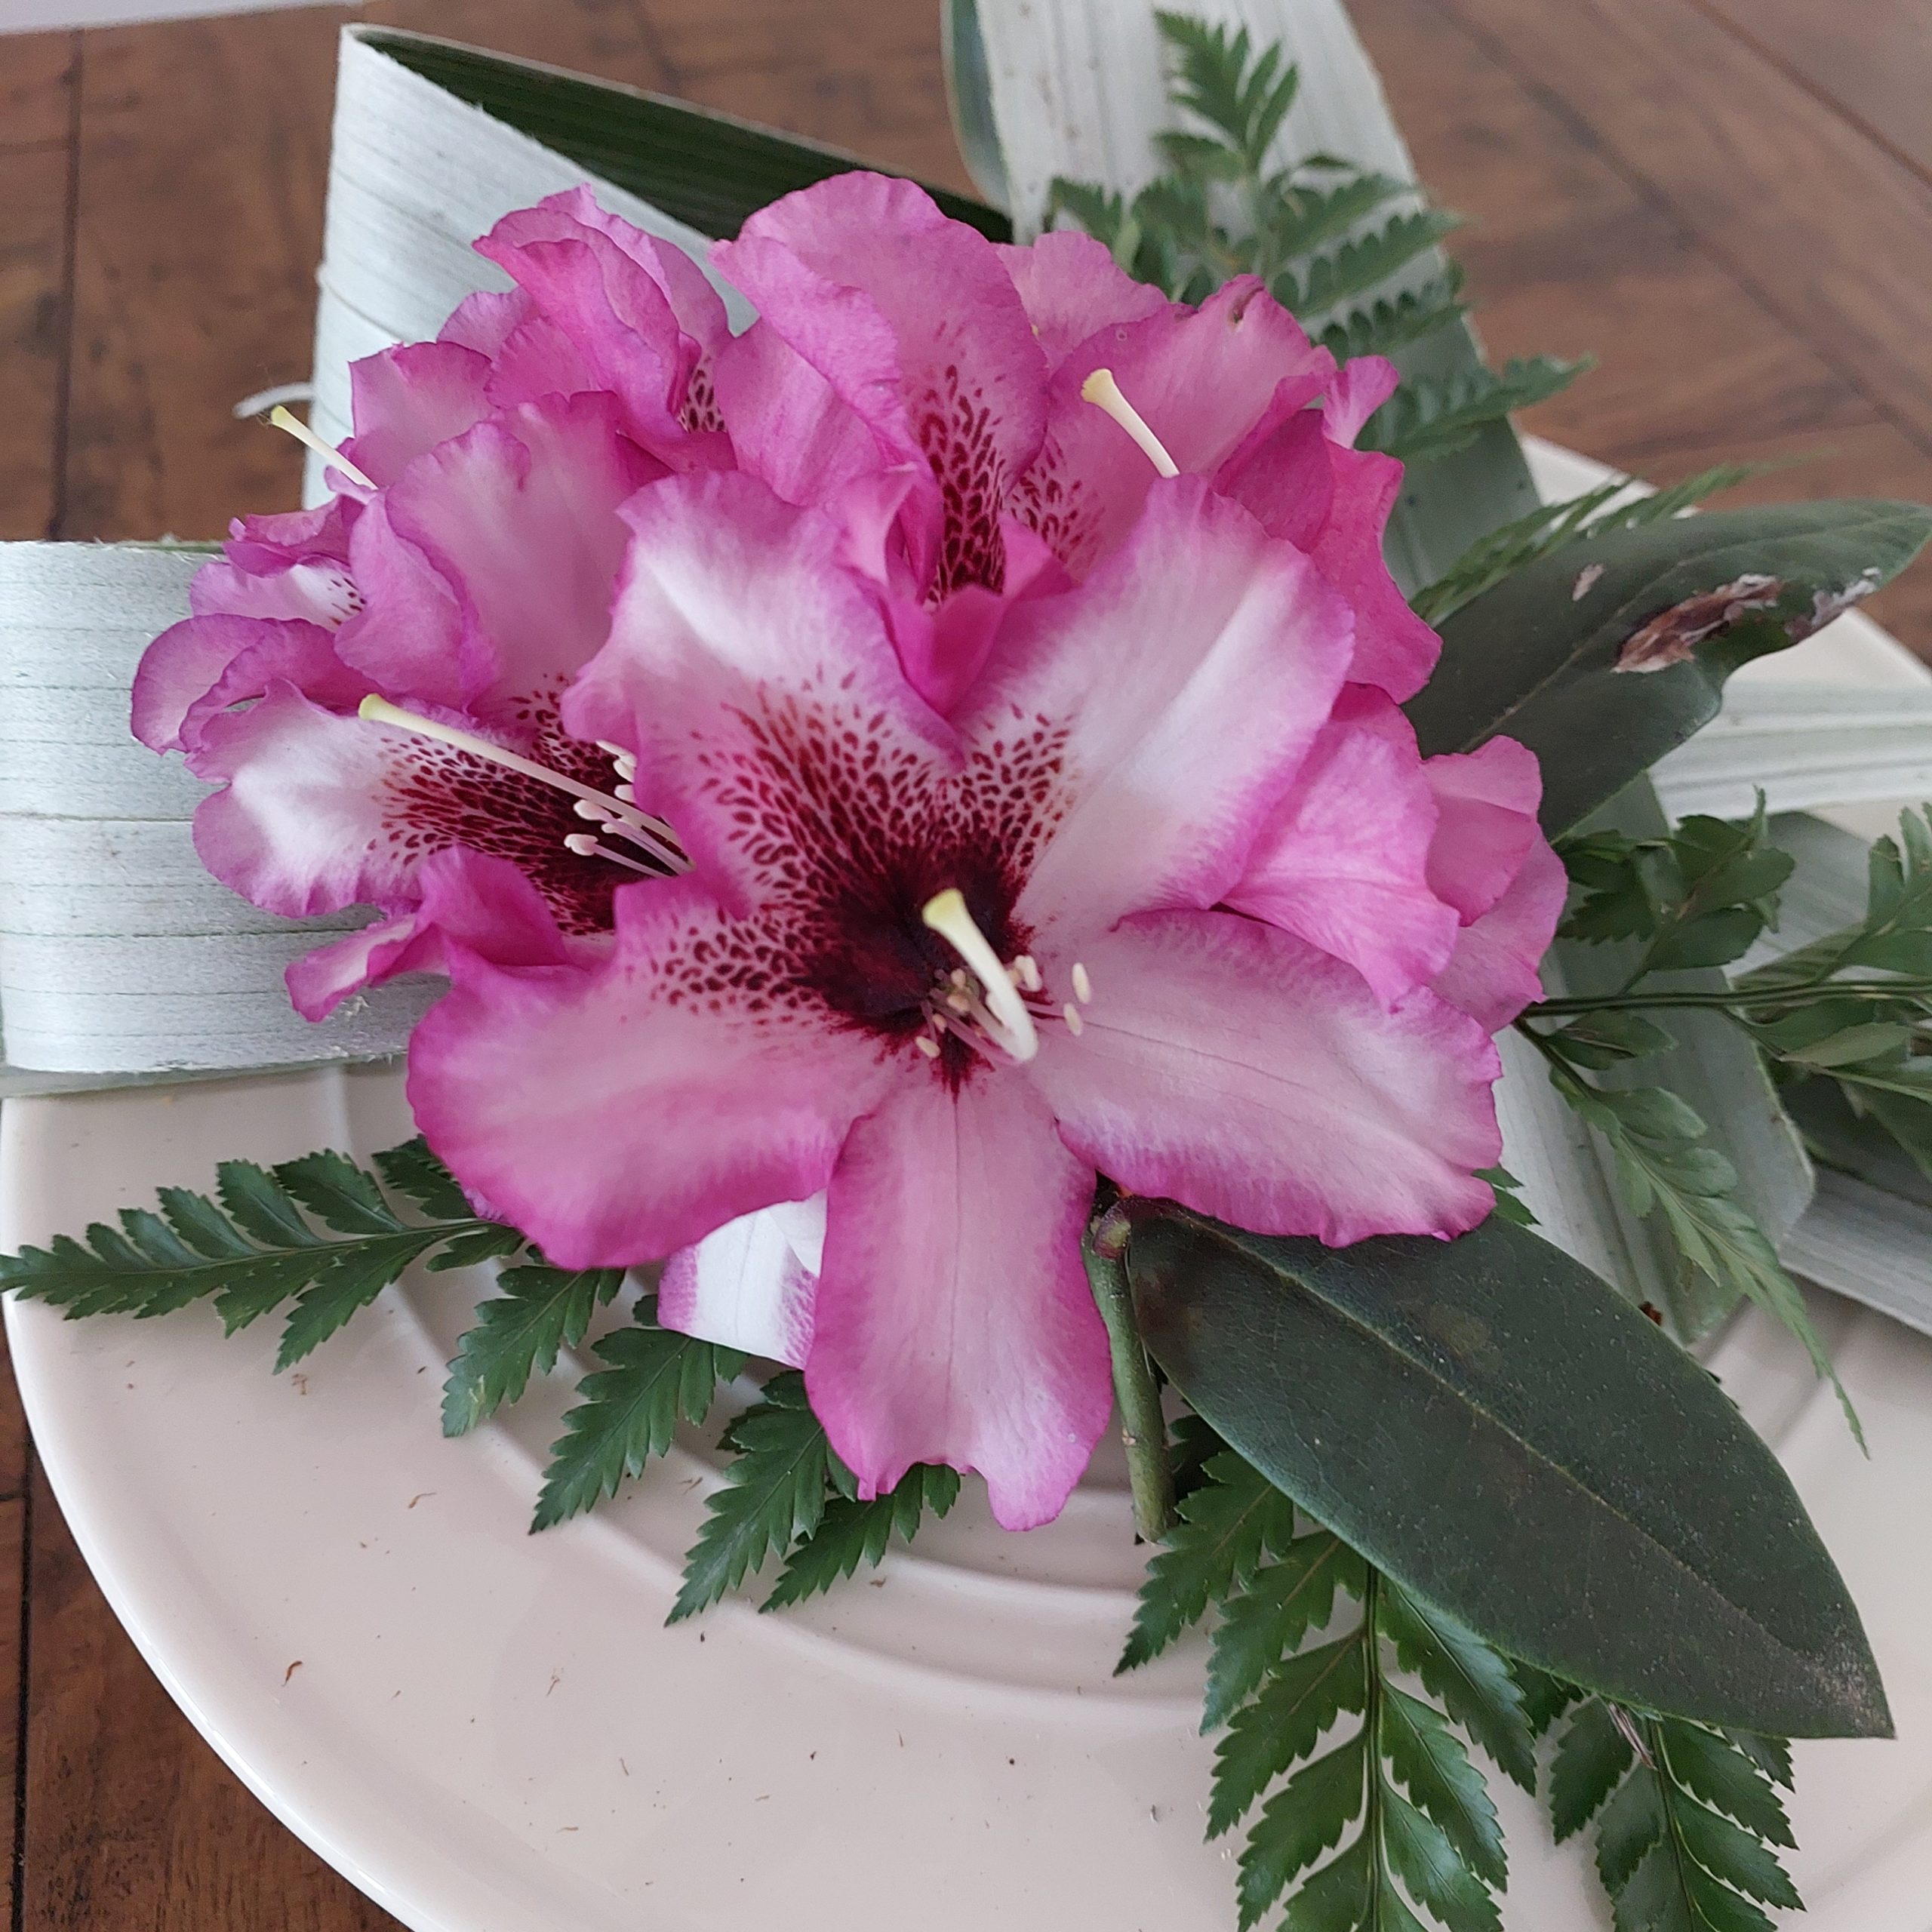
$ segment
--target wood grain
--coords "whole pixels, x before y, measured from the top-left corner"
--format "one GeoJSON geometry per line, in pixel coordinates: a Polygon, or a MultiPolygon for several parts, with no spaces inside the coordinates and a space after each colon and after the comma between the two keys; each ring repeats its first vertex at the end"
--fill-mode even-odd
{"type": "MultiPolygon", "coordinates": [[[[1835,336],[1767,297],[1761,271],[1743,272],[1701,225],[1703,213],[1666,191],[1630,151],[1654,114],[1703,112],[1699,78],[1659,58],[1641,67],[1643,88],[1666,105],[1635,108],[1623,101],[1636,78],[1583,115],[1570,97],[1588,91],[1588,72],[1565,65],[1562,35],[1529,36],[1537,66],[1516,45],[1503,51],[1491,29],[1519,0],[1355,0],[1355,17],[1381,68],[1423,177],[1440,200],[1473,217],[1451,245],[1469,269],[1481,333],[1495,355],[1595,354],[1599,366],[1564,395],[1527,415],[1526,426],[1663,483],[1733,458],[1780,465],[1739,494],[1738,500],[1887,494],[1932,501],[1932,452],[1889,403],[1900,383],[1869,382],[1839,354],[1835,336]]],[[[1932,568],[1920,568],[1887,590],[1872,609],[1921,653],[1932,657],[1932,568]]],[[[1909,311],[1889,327],[1889,356],[1916,380],[1932,380],[1932,349],[1909,311]]],[[[1754,161],[1729,162],[1736,199],[1762,193],[1754,161]]],[[[1739,51],[1770,86],[1785,86],[1778,72],[1748,48],[1739,51]]]]}
{"type": "Polygon", "coordinates": [[[1830,6],[1818,0],[1697,0],[1702,10],[1763,56],[1780,64],[1796,83],[1816,94],[1923,175],[1932,179],[1932,10],[1921,0],[1856,0],[1850,8],[1830,6]]]}
{"type": "Polygon", "coordinates": [[[5,460],[0,460],[0,540],[45,537],[59,516],[69,343],[75,82],[80,36],[61,33],[24,35],[10,42],[0,74],[0,180],[4,180],[4,213],[0,213],[0,424],[5,424],[5,460]]]}
{"type": "Polygon", "coordinates": [[[35,1500],[26,1826],[19,1924],[51,1932],[381,1932],[395,1924],[277,1823],[191,1730],[106,1610],[41,1476],[35,1500]]]}
{"type": "MultiPolygon", "coordinates": [[[[1733,456],[1783,463],[1741,495],[1932,494],[1932,357],[1924,318],[1932,228],[1932,17],[1922,0],[1857,0],[1857,29],[1810,0],[1352,0],[1429,183],[1477,220],[1460,240],[1491,347],[1500,354],[1596,352],[1599,371],[1534,416],[1531,426],[1665,481],[1733,456]]],[[[936,35],[940,0],[372,0],[372,4],[0,40],[0,536],[208,534],[237,510],[293,503],[299,468],[292,446],[229,413],[244,392],[306,372],[337,32],[353,17],[418,28],[688,97],[842,145],[952,186],[967,186],[947,126],[936,35]]],[[[368,1932],[391,1923],[272,1822],[171,1706],[106,1610],[31,1463],[10,1380],[0,1400],[0,1820],[25,1823],[1,1887],[21,1875],[11,1923],[35,1932],[368,1932]]],[[[1932,569],[1889,592],[1880,613],[1932,656],[1932,569]]]]}

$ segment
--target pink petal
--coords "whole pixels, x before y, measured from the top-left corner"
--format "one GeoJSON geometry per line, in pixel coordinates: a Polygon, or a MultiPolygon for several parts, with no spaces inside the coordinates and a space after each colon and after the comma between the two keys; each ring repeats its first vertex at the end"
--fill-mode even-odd
{"type": "Polygon", "coordinates": [[[234,614],[209,614],[189,617],[168,628],[147,647],[137,669],[131,690],[131,729],[137,739],[156,752],[184,750],[183,728],[190,709],[219,681],[235,660],[285,626],[234,614]]]}
{"type": "Polygon", "coordinates": [[[1001,247],[996,251],[1025,307],[1029,321],[1051,368],[1055,366],[1098,331],[1165,311],[1169,306],[1158,289],[1136,281],[1119,266],[1108,249],[1094,237],[1069,231],[1055,231],[1041,235],[1029,247],[1001,247]]]}
{"type": "Polygon", "coordinates": [[[1379,693],[1357,691],[1325,729],[1257,841],[1239,882],[1226,897],[1229,907],[1282,928],[1357,968],[1386,1006],[1432,980],[1448,961],[1460,927],[1456,910],[1432,891],[1429,868],[1438,811],[1411,732],[1397,709],[1379,693]],[[1363,709],[1371,709],[1375,721],[1363,721],[1363,709]]]}
{"type": "Polygon", "coordinates": [[[190,609],[196,616],[220,614],[308,620],[333,629],[354,610],[357,597],[348,566],[349,532],[361,506],[339,497],[312,510],[235,520],[223,556],[198,571],[190,586],[190,609]]]}
{"type": "Polygon", "coordinates": [[[1423,774],[1435,795],[1441,814],[1438,835],[1429,857],[1429,881],[1435,893],[1455,907],[1465,925],[1494,906],[1518,873],[1533,845],[1542,842],[1536,816],[1542,792],[1540,770],[1534,755],[1512,740],[1497,737],[1470,754],[1438,755],[1424,762],[1423,774]]]}
{"type": "Polygon", "coordinates": [[[1461,930],[1454,952],[1433,986],[1436,995],[1470,1015],[1485,1029],[1492,1032],[1514,1020],[1526,1006],[1542,996],[1540,968],[1564,912],[1568,882],[1563,864],[1539,833],[1515,878],[1494,906],[1461,930]]]}
{"type": "Polygon", "coordinates": [[[774,994],[769,935],[751,921],[729,921],[693,880],[631,886],[619,895],[617,951],[605,965],[506,971],[452,948],[452,990],[419,1026],[411,1044],[409,1099],[429,1143],[471,1192],[530,1233],[561,1266],[626,1266],[663,1258],[755,1208],[808,1197],[826,1186],[851,1121],[875,1103],[885,1075],[872,1041],[774,994]]]}
{"type": "Polygon", "coordinates": [[[1080,1261],[1081,1233],[1092,1203],[1093,1170],[1060,1144],[1048,1112],[1018,1075],[992,1071],[971,1078],[955,1093],[940,1076],[912,1075],[854,1129],[834,1174],[808,1380],[812,1405],[867,1497],[889,1489],[914,1462],[944,1463],[985,1475],[995,1518],[1011,1530],[1038,1526],[1059,1513],[1109,1417],[1112,1391],[1107,1343],[1080,1261]]]}
{"type": "MultiPolygon", "coordinates": [[[[1312,1235],[1334,1245],[1389,1232],[1454,1236],[1474,1226],[1491,1211],[1491,1190],[1472,1175],[1498,1159],[1500,1145],[1491,1090],[1500,1063],[1485,1031],[1428,991],[1418,991],[1385,1011],[1355,971],[1262,923],[1219,912],[1140,915],[1080,944],[1094,991],[1080,1035],[1050,1026],[1030,1069],[1072,1149],[1131,1192],[1174,1198],[1198,1211],[1260,1232],[1312,1235]]],[[[1041,962],[1052,979],[1066,977],[1063,960],[1041,962]]]]}
{"type": "Polygon", "coordinates": [[[664,472],[617,430],[612,398],[593,393],[512,408],[418,460],[388,491],[386,509],[394,531],[420,549],[458,598],[464,617],[460,659],[466,710],[480,719],[509,725],[522,715],[533,696],[552,695],[604,644],[614,580],[627,535],[617,510],[642,485],[664,472]]]}
{"type": "Polygon", "coordinates": [[[411,706],[461,712],[465,696],[460,659],[466,618],[455,588],[415,545],[397,533],[390,515],[391,496],[387,493],[368,505],[356,524],[352,540],[352,564],[361,607],[342,625],[335,638],[337,654],[392,700],[411,706]]]}
{"type": "Polygon", "coordinates": [[[1325,391],[1324,414],[1327,432],[1337,444],[1352,448],[1371,416],[1386,402],[1399,386],[1400,374],[1393,363],[1382,357],[1365,356],[1355,358],[1340,367],[1325,391]]]}
{"type": "Polygon", "coordinates": [[[346,452],[377,483],[391,482],[415,459],[445,441],[463,433],[490,413],[486,390],[489,361],[474,351],[448,341],[406,345],[382,352],[349,365],[355,435],[346,452]]]}
{"type": "Polygon", "coordinates": [[[374,924],[306,956],[288,968],[286,976],[293,1003],[306,1019],[319,1020],[349,995],[405,974],[445,971],[451,946],[500,967],[537,968],[595,959],[603,949],[598,942],[564,938],[543,896],[521,870],[505,860],[460,848],[445,848],[421,862],[409,884],[421,899],[414,911],[374,924]]]}
{"type": "Polygon", "coordinates": [[[852,171],[788,196],[749,218],[738,240],[713,251],[719,268],[749,296],[768,322],[871,429],[886,461],[924,458],[935,480],[921,494],[925,513],[914,562],[935,597],[975,582],[998,590],[1003,574],[998,518],[1007,492],[1038,453],[1044,427],[1047,362],[1018,294],[992,245],[972,228],[944,217],[921,189],[906,180],[852,171]]]}
{"type": "Polygon", "coordinates": [[[1409,697],[1426,681],[1440,653],[1439,639],[1409,607],[1388,571],[1383,549],[1386,526],[1399,491],[1403,467],[1392,458],[1349,448],[1358,414],[1379,403],[1382,383],[1374,371],[1344,385],[1344,377],[1363,368],[1359,360],[1331,383],[1329,401],[1321,414],[1278,403],[1217,474],[1217,487],[1251,510],[1269,531],[1306,549],[1356,611],[1358,642],[1350,676],[1355,681],[1377,685],[1398,700],[1409,697]]]}
{"type": "Polygon", "coordinates": [[[826,515],[785,505],[753,478],[725,472],[672,479],[640,495],[623,512],[635,532],[607,645],[566,697],[565,721],[577,737],[622,743],[640,754],[637,796],[673,821],[700,875],[737,911],[791,888],[803,861],[838,850],[854,831],[841,791],[871,796],[881,781],[900,784],[958,758],[951,733],[905,684],[875,599],[837,561],[841,534],[826,515]]]}
{"type": "Polygon", "coordinates": [[[686,418],[692,378],[701,360],[730,340],[723,300],[691,260],[599,208],[587,189],[576,189],[507,216],[475,246],[508,272],[530,298],[543,328],[522,336],[520,353],[512,353],[515,337],[505,339],[491,389],[501,405],[588,389],[608,390],[620,398],[625,429],[654,452],[669,457],[691,440],[694,424],[686,418]]]}
{"type": "Polygon", "coordinates": [[[285,976],[292,1005],[303,1017],[314,1023],[324,1020],[349,997],[404,972],[439,968],[442,950],[433,935],[425,932],[417,915],[413,912],[377,921],[303,956],[287,968],[285,976]]]}
{"type": "MultiPolygon", "coordinates": [[[[876,472],[887,459],[867,422],[814,365],[762,318],[719,352],[713,377],[717,401],[740,467],[762,479],[786,501],[802,505],[820,502],[828,493],[876,472]]],[[[894,351],[889,331],[854,295],[848,300],[858,315],[855,325],[872,332],[881,388],[891,383],[894,351]]],[[[925,466],[901,451],[897,466],[916,475],[925,466]]]]}
{"type": "Polygon", "coordinates": [[[1065,922],[1074,931],[1103,927],[1124,912],[1158,906],[1214,904],[1235,882],[1254,840],[1331,711],[1352,646],[1348,613],[1297,552],[1269,540],[1247,513],[1214,496],[1201,479],[1183,477],[1151,492],[1133,537],[1075,591],[1020,605],[1008,616],[985,677],[960,721],[962,737],[984,749],[1012,736],[1017,719],[1044,718],[1067,732],[1061,784],[1069,804],[1021,897],[1019,915],[1027,924],[1065,922]]]}
{"type": "Polygon", "coordinates": [[[1214,474],[1284,391],[1297,408],[1319,393],[1334,368],[1328,352],[1311,344],[1297,323],[1250,276],[1230,281],[1195,311],[1176,305],[1088,338],[1054,373],[1046,450],[1015,492],[1014,511],[1053,542],[1069,569],[1080,576],[1127,534],[1156,475],[1119,425],[1079,392],[1093,370],[1106,366],[1183,473],[1214,474]]]}
{"type": "Polygon", "coordinates": [[[197,808],[193,833],[197,851],[210,872],[259,906],[288,917],[304,917],[365,903],[393,905],[409,901],[416,852],[386,812],[384,798],[408,755],[405,741],[386,728],[325,709],[288,681],[275,681],[253,706],[208,717],[190,765],[198,776],[223,786],[197,808]]]}
{"type": "Polygon", "coordinates": [[[807,1201],[783,1204],[739,1218],[671,1257],[665,1265],[658,1291],[657,1318],[664,1326],[734,1349],[802,1368],[810,1350],[826,1215],[823,1195],[807,1201]]]}

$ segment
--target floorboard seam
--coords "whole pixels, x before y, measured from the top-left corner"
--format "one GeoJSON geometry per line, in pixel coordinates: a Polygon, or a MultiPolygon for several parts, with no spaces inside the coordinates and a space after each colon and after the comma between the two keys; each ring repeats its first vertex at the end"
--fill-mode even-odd
{"type": "Polygon", "coordinates": [[[1854,369],[1846,367],[1829,342],[1791,318],[1717,236],[1691,220],[1670,195],[1630,163],[1557,88],[1515,57],[1508,42],[1465,14],[1458,0],[1432,0],[1432,4],[1472,37],[1491,60],[1586,144],[1629,189],[1667,219],[1672,226],[1730,279],[1758,309],[1811,354],[1922,454],[1932,457],[1932,435],[1890,407],[1854,369]]]}
{"type": "Polygon", "coordinates": [[[1686,0],[1690,7],[1782,75],[1799,89],[1921,182],[1932,186],[1932,170],[1896,143],[1883,130],[1859,114],[1850,103],[1814,81],[1801,66],[1794,63],[1706,0],[1686,0]]]}

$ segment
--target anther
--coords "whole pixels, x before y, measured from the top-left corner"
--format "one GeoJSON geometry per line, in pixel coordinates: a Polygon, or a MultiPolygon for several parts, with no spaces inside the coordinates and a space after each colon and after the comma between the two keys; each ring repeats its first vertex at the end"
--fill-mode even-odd
{"type": "Polygon", "coordinates": [[[1164,478],[1178,475],[1178,467],[1156,435],[1121,392],[1110,369],[1100,368],[1092,372],[1081,385],[1081,398],[1103,410],[1126,432],[1164,478]]]}
{"type": "Polygon", "coordinates": [[[924,1057],[936,1060],[940,1058],[942,1050],[939,1042],[929,1035],[921,1035],[915,1041],[916,1048],[924,1057]]]}
{"type": "Polygon", "coordinates": [[[1028,1062],[1038,1054],[1038,1041],[1032,1018],[999,958],[972,918],[961,893],[955,887],[936,894],[921,909],[922,922],[952,946],[983,988],[986,1015],[982,1023],[996,1044],[1015,1061],[1028,1062]]]}
{"type": "Polygon", "coordinates": [[[1091,977],[1084,964],[1076,961],[1072,967],[1070,977],[1072,986],[1077,1000],[1083,1005],[1091,1002],[1093,994],[1091,977]]]}
{"type": "Polygon", "coordinates": [[[1062,1008],[1062,1016],[1071,1034],[1077,1038],[1084,1031],[1084,1020],[1078,1007],[1072,1002],[1068,1002],[1062,1008]]]}
{"type": "Polygon", "coordinates": [[[1031,955],[1022,954],[1015,959],[1011,970],[1016,981],[1023,989],[1029,992],[1037,992],[1042,989],[1043,982],[1038,965],[1031,955]]]}
{"type": "Polygon", "coordinates": [[[373,480],[285,407],[278,404],[268,414],[269,423],[309,448],[360,487],[374,493],[377,488],[373,480]]]}
{"type": "Polygon", "coordinates": [[[663,875],[657,869],[646,865],[606,845],[589,833],[574,833],[566,835],[562,843],[574,855],[581,857],[601,857],[649,878],[659,878],[663,875]]]}
{"type": "Polygon", "coordinates": [[[372,693],[361,700],[358,716],[435,740],[565,792],[579,801],[574,810],[591,804],[604,830],[616,830],[658,858],[666,869],[682,871],[688,863],[666,824],[638,811],[628,802],[597,791],[531,759],[463,730],[415,714],[372,693]]]}

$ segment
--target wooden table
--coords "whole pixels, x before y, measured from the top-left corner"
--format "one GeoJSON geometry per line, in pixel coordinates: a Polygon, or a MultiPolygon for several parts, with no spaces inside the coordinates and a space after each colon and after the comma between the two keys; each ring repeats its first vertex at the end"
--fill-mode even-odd
{"type": "MultiPolygon", "coordinates": [[[[1820,8],[1815,0],[1354,0],[1427,183],[1476,223],[1460,240],[1493,352],[1596,353],[1598,371],[1531,418],[1533,427],[1663,482],[1731,457],[1780,463],[1746,493],[1776,498],[1854,492],[1932,498],[1932,17],[1922,0],[1820,8]]],[[[235,511],[292,504],[298,466],[291,444],[229,414],[242,395],[306,373],[337,28],[355,17],[422,28],[674,93],[831,140],[941,183],[968,186],[947,126],[937,48],[937,0],[380,0],[356,14],[337,8],[0,39],[0,537],[110,538],[217,533],[235,511]]],[[[345,1932],[392,1924],[272,1820],[203,1745],[148,1675],[87,1575],[38,1469],[8,1381],[0,1397],[0,1796],[14,1850],[4,1878],[15,1932],[345,1932]]],[[[1878,599],[1877,613],[1932,658],[1932,568],[1878,599]]]]}

